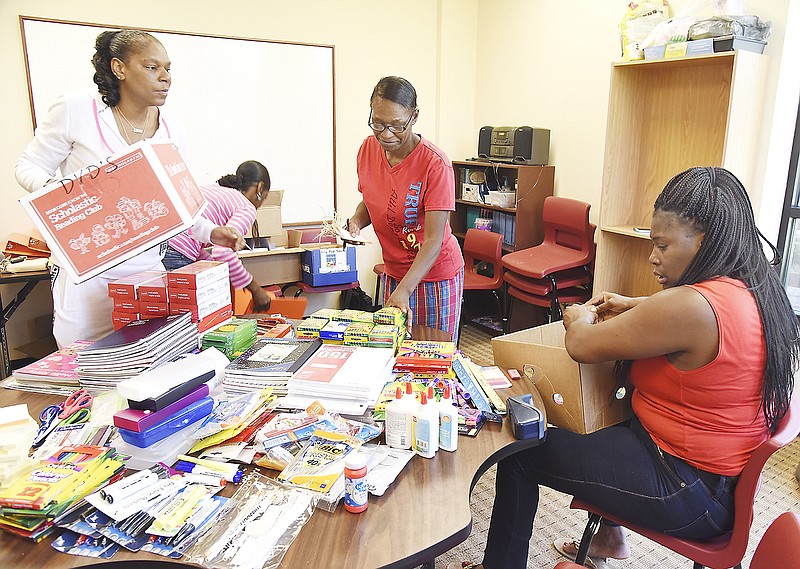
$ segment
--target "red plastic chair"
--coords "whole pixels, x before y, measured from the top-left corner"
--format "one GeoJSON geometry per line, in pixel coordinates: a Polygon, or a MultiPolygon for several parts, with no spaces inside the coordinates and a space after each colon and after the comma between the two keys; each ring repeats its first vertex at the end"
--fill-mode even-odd
{"type": "MultiPolygon", "coordinates": [[[[764,569],[795,568],[800,567],[800,515],[792,512],[784,512],[771,523],[762,537],[755,551],[749,567],[753,569],[764,569]]],[[[556,564],[555,569],[581,569],[585,566],[569,561],[563,561],[556,564]]]]}
{"type": "Polygon", "coordinates": [[[502,265],[503,249],[503,235],[495,232],[470,228],[466,233],[463,246],[463,251],[465,263],[464,280],[464,290],[484,290],[491,291],[496,300],[500,317],[505,321],[504,303],[499,294],[503,288],[503,272],[502,265]],[[486,267],[491,266],[492,276],[485,275],[477,271],[486,267]]]}
{"type": "MultiPolygon", "coordinates": [[[[753,506],[760,483],[763,467],[771,455],[794,440],[800,432],[800,397],[793,398],[788,412],[781,421],[774,435],[759,446],[753,453],[742,471],[734,493],[735,514],[733,531],[717,538],[705,540],[694,540],[674,537],[635,525],[577,499],[572,499],[571,508],[586,510],[590,512],[590,518],[583,535],[576,560],[580,564],[585,562],[591,540],[598,530],[601,519],[604,518],[623,526],[686,557],[694,562],[694,569],[701,569],[705,567],[716,569],[740,568],[748,544],[749,534],[754,515],[753,506]]],[[[800,567],[800,565],[780,564],[772,567],[800,567]]],[[[781,547],[782,552],[786,553],[786,547],[781,547]]]]}
{"type": "MultiPolygon", "coordinates": [[[[594,236],[596,226],[589,222],[590,204],[576,200],[549,195],[544,201],[542,217],[544,228],[544,241],[539,245],[505,255],[501,261],[506,270],[505,280],[521,294],[509,294],[510,298],[517,298],[538,306],[549,307],[550,320],[561,319],[561,302],[583,302],[590,298],[590,283],[595,253],[594,236]],[[575,287],[584,286],[584,292],[579,294],[575,287]],[[525,300],[525,296],[534,298],[536,302],[525,300]],[[567,289],[567,298],[560,290],[567,289]]],[[[506,312],[510,314],[510,301],[506,312]]]]}

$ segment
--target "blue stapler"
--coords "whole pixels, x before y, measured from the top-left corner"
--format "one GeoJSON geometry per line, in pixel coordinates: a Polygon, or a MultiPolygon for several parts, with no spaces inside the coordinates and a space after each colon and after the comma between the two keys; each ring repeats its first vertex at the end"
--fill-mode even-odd
{"type": "Polygon", "coordinates": [[[517,396],[511,396],[507,398],[508,415],[511,422],[514,435],[517,439],[528,439],[535,438],[542,442],[546,436],[546,428],[544,414],[534,405],[532,394],[517,396]]]}

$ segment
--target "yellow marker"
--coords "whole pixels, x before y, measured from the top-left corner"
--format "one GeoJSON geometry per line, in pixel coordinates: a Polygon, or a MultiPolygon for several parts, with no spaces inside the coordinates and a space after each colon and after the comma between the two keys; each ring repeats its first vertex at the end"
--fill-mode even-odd
{"type": "Polygon", "coordinates": [[[221,463],[216,461],[203,459],[192,457],[188,455],[179,454],[176,458],[179,460],[190,462],[196,464],[221,472],[227,472],[230,468],[230,464],[226,463],[221,463]]]}

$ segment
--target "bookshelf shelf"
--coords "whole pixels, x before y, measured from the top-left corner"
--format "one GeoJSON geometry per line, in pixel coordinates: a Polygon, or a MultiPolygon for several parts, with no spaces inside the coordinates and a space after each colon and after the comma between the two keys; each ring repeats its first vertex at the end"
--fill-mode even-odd
{"type": "Polygon", "coordinates": [[[541,221],[543,203],[546,196],[553,195],[555,166],[536,166],[490,162],[468,161],[453,161],[455,177],[456,209],[451,215],[450,223],[454,233],[459,239],[463,239],[467,229],[473,226],[475,217],[487,217],[493,219],[492,230],[504,235],[504,250],[509,252],[527,248],[541,243],[543,238],[543,229],[541,221]],[[506,208],[462,199],[464,184],[470,184],[476,173],[480,173],[485,180],[485,186],[490,190],[497,190],[503,185],[516,189],[515,208],[506,208]]]}

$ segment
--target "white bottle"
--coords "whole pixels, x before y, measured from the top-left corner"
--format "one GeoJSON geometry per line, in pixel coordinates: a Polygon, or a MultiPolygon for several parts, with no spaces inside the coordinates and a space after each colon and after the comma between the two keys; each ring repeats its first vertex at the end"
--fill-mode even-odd
{"type": "Polygon", "coordinates": [[[385,426],[385,437],[387,445],[393,448],[404,449],[409,449],[412,447],[411,440],[411,428],[412,422],[411,403],[408,399],[403,397],[403,392],[399,386],[396,390],[395,399],[391,401],[386,405],[385,426]]]}
{"type": "Polygon", "coordinates": [[[456,450],[458,445],[458,413],[457,408],[453,405],[453,401],[451,397],[451,389],[449,385],[444,386],[443,398],[438,402],[439,422],[439,448],[443,450],[452,452],[456,450]]]}
{"type": "Polygon", "coordinates": [[[416,410],[413,415],[413,447],[416,453],[425,458],[433,458],[438,450],[438,432],[439,414],[435,404],[428,404],[426,392],[420,393],[420,402],[416,410]]]}

